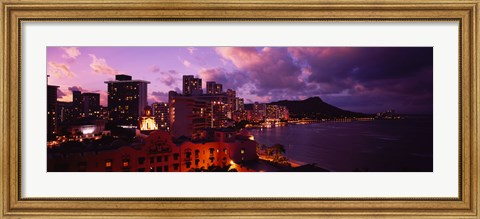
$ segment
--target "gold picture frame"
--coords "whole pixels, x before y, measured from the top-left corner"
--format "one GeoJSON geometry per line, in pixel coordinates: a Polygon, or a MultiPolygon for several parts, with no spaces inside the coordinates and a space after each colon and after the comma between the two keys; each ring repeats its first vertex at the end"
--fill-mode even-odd
{"type": "Polygon", "coordinates": [[[187,0],[173,1],[133,0],[74,0],[68,1],[58,0],[2,0],[1,45],[1,74],[0,87],[2,91],[0,98],[0,108],[2,113],[1,138],[1,159],[2,218],[169,218],[206,217],[229,218],[265,218],[274,217],[297,218],[303,217],[366,218],[479,218],[478,190],[479,178],[478,172],[479,144],[478,120],[480,103],[479,92],[479,42],[478,37],[480,4],[478,0],[469,1],[435,0],[425,2],[410,0],[382,0],[378,1],[354,0],[329,1],[305,0],[248,0],[244,1],[224,0],[193,1],[187,0]],[[298,198],[284,199],[266,198],[174,198],[166,199],[144,198],[21,198],[20,193],[21,185],[20,138],[21,116],[20,112],[21,38],[21,26],[24,21],[150,21],[154,20],[185,21],[255,21],[259,20],[278,21],[383,21],[387,22],[404,21],[459,21],[459,47],[460,61],[459,68],[461,85],[459,99],[460,105],[459,182],[459,197],[443,199],[429,198],[338,198],[334,199],[298,198]]]}

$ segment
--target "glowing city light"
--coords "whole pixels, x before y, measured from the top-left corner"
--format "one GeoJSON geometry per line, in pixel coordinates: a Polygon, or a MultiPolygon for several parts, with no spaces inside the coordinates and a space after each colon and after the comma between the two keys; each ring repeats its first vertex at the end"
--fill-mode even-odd
{"type": "Polygon", "coordinates": [[[85,135],[92,134],[95,130],[95,126],[82,126],[81,129],[82,134],[85,135]]]}

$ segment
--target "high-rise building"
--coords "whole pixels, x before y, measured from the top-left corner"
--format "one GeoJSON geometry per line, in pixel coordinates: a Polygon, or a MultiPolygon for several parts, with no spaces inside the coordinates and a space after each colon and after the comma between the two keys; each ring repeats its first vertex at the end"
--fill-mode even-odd
{"type": "Polygon", "coordinates": [[[221,84],[219,84],[213,81],[208,81],[206,85],[207,94],[211,95],[215,95],[222,94],[223,92],[223,85],[221,84]]]}
{"type": "Polygon", "coordinates": [[[227,105],[228,98],[225,92],[220,94],[216,95],[207,95],[197,96],[196,98],[200,99],[207,102],[209,106],[209,110],[212,114],[209,114],[210,120],[210,128],[221,128],[226,126],[228,118],[228,103],[227,105]]]}
{"type": "Polygon", "coordinates": [[[142,114],[144,109],[147,105],[147,86],[150,82],[142,80],[132,80],[132,77],[128,75],[116,75],[116,81],[108,81],[104,82],[108,85],[108,101],[109,117],[110,121],[119,126],[130,128],[137,128],[139,123],[138,122],[139,118],[142,114]]]}
{"type": "Polygon", "coordinates": [[[73,97],[73,104],[72,102],[73,107],[73,111],[72,111],[74,120],[75,119],[79,119],[83,117],[84,117],[83,110],[83,97],[81,93],[81,91],[72,91],[73,97]]]}
{"type": "Polygon", "coordinates": [[[152,106],[153,110],[153,114],[158,125],[159,125],[159,129],[164,130],[169,130],[169,121],[170,117],[169,112],[169,108],[168,103],[164,103],[163,102],[159,103],[153,103],[152,106]]]}
{"type": "Polygon", "coordinates": [[[230,119],[233,119],[233,112],[235,111],[235,107],[236,91],[231,89],[227,89],[226,94],[227,95],[226,110],[227,117],[230,119]]]}
{"type": "Polygon", "coordinates": [[[214,94],[214,93],[216,82],[212,81],[207,81],[206,84],[206,94],[208,95],[210,95],[214,94]]]}
{"type": "Polygon", "coordinates": [[[202,90],[202,79],[198,78],[194,78],[194,76],[192,75],[184,75],[183,78],[183,95],[187,95],[185,96],[192,95],[200,95],[203,93],[202,90]]]}
{"type": "Polygon", "coordinates": [[[197,139],[205,137],[205,129],[210,127],[210,120],[209,116],[211,112],[210,111],[209,102],[195,97],[187,96],[183,96],[178,94],[174,92],[169,92],[170,131],[172,136],[177,138],[183,136],[194,139],[197,139]]]}
{"type": "Polygon", "coordinates": [[[249,111],[245,110],[240,111],[238,110],[239,111],[234,111],[233,118],[234,121],[239,122],[243,120],[249,120],[249,111]]]}
{"type": "Polygon", "coordinates": [[[213,128],[220,128],[227,127],[227,104],[224,103],[220,101],[212,101],[211,103],[210,101],[211,113],[211,122],[210,127],[213,128]]]}
{"type": "Polygon", "coordinates": [[[261,121],[265,119],[266,115],[266,105],[265,103],[261,103],[255,102],[253,105],[253,112],[252,119],[256,121],[261,121]]]}
{"type": "Polygon", "coordinates": [[[235,111],[243,111],[245,110],[244,105],[244,99],[242,98],[235,98],[235,111]]]}
{"type": "Polygon", "coordinates": [[[99,117],[100,115],[100,94],[98,93],[84,93],[82,94],[83,100],[83,104],[82,109],[85,116],[86,117],[94,117],[92,116],[99,117]]]}
{"type": "Polygon", "coordinates": [[[108,107],[101,106],[100,111],[100,113],[99,118],[105,120],[109,120],[109,112],[108,107]]]}
{"type": "Polygon", "coordinates": [[[83,93],[80,91],[72,91],[73,97],[72,107],[71,112],[72,116],[75,120],[87,117],[100,117],[100,110],[101,112],[100,103],[100,94],[98,93],[83,93]]]}
{"type": "Polygon", "coordinates": [[[289,116],[289,113],[287,107],[278,105],[266,105],[266,118],[272,120],[288,120],[289,116]]]}
{"type": "Polygon", "coordinates": [[[47,88],[47,134],[51,136],[51,135],[55,135],[57,132],[58,125],[57,106],[57,90],[58,86],[48,85],[47,88]]]}
{"type": "Polygon", "coordinates": [[[65,123],[69,122],[73,120],[73,102],[67,102],[57,101],[57,115],[59,124],[65,123]]]}

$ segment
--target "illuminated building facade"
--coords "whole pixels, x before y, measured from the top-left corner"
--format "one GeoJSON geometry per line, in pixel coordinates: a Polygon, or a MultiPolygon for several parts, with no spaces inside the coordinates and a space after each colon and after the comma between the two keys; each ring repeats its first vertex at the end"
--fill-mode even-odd
{"type": "Polygon", "coordinates": [[[209,107],[209,115],[208,113],[210,123],[209,126],[211,128],[219,128],[226,127],[228,116],[228,111],[229,107],[227,103],[228,98],[225,92],[221,94],[215,95],[207,95],[197,96],[197,98],[202,100],[208,103],[209,107]]]}
{"type": "Polygon", "coordinates": [[[206,84],[206,89],[207,93],[205,94],[209,95],[213,95],[222,94],[223,92],[223,85],[221,84],[219,84],[213,81],[208,81],[206,84]]]}
{"type": "Polygon", "coordinates": [[[99,117],[101,108],[100,107],[100,94],[98,93],[83,93],[82,95],[83,99],[82,110],[84,114],[85,117],[93,117],[91,116],[99,117]]]}
{"type": "Polygon", "coordinates": [[[73,97],[73,101],[71,104],[71,110],[72,118],[76,120],[76,119],[80,119],[86,117],[99,117],[101,113],[100,100],[100,94],[98,93],[83,93],[80,91],[72,91],[73,97]]]}
{"type": "Polygon", "coordinates": [[[251,117],[250,115],[251,111],[249,110],[237,110],[239,111],[234,111],[233,118],[234,121],[239,122],[243,120],[247,120],[248,121],[251,117]]]}
{"type": "Polygon", "coordinates": [[[209,102],[201,99],[190,96],[184,96],[180,95],[175,92],[170,92],[169,95],[170,128],[173,137],[179,137],[183,136],[194,139],[198,139],[204,137],[204,130],[210,126],[210,106],[209,102]]]}
{"type": "Polygon", "coordinates": [[[69,122],[73,120],[73,102],[67,102],[57,101],[57,112],[58,120],[59,124],[61,124],[69,122]]]}
{"type": "Polygon", "coordinates": [[[201,170],[205,170],[212,166],[223,167],[229,164],[246,162],[258,159],[256,152],[257,143],[246,136],[240,136],[236,133],[229,131],[223,131],[219,130],[214,132],[215,137],[212,141],[201,143],[195,143],[190,141],[186,141],[176,144],[172,142],[172,137],[168,132],[162,131],[153,131],[140,143],[130,143],[119,141],[113,142],[111,146],[105,148],[94,152],[88,147],[82,147],[83,151],[69,152],[68,157],[64,155],[65,150],[61,150],[51,149],[48,154],[47,165],[47,172],[54,172],[62,171],[67,172],[72,171],[81,172],[83,171],[94,172],[183,172],[201,170]]]}
{"type": "Polygon", "coordinates": [[[194,78],[194,76],[192,75],[184,75],[183,78],[183,95],[189,96],[190,95],[202,95],[203,91],[202,90],[202,79],[198,78],[194,78]]]}
{"type": "Polygon", "coordinates": [[[154,116],[152,115],[152,111],[151,107],[147,106],[146,106],[144,110],[143,116],[141,117],[140,124],[140,130],[143,131],[149,131],[158,130],[158,124],[157,124],[154,116]]]}
{"type": "Polygon", "coordinates": [[[168,103],[165,103],[162,102],[158,103],[153,103],[152,106],[153,114],[155,117],[155,119],[159,127],[158,128],[162,130],[169,130],[169,126],[170,122],[169,121],[170,117],[169,112],[169,107],[168,103]]]}
{"type": "Polygon", "coordinates": [[[58,86],[48,85],[47,88],[47,134],[50,135],[55,135],[57,132],[58,125],[57,106],[57,92],[58,86]]]}
{"type": "Polygon", "coordinates": [[[288,120],[289,116],[289,114],[288,110],[285,106],[273,105],[266,105],[266,117],[267,119],[276,120],[288,120]]]}
{"type": "Polygon", "coordinates": [[[76,119],[82,118],[84,117],[83,108],[83,97],[81,93],[81,91],[72,91],[73,96],[73,100],[72,105],[73,103],[73,109],[72,114],[73,112],[73,118],[76,119]]]}
{"type": "Polygon", "coordinates": [[[76,139],[82,141],[80,140],[91,138],[98,138],[104,133],[106,121],[101,119],[98,119],[94,117],[90,117],[88,118],[84,118],[76,120],[75,121],[70,123],[66,126],[67,131],[70,132],[70,136],[76,139]]]}
{"type": "Polygon", "coordinates": [[[242,98],[235,98],[235,111],[241,111],[245,110],[244,105],[244,99],[242,98]]]}
{"type": "Polygon", "coordinates": [[[142,114],[143,110],[147,105],[147,86],[150,82],[142,80],[132,80],[132,77],[128,75],[116,75],[116,81],[108,81],[104,82],[108,85],[108,99],[109,119],[118,126],[130,128],[137,128],[139,119],[142,114]]]}
{"type": "Polygon", "coordinates": [[[255,102],[253,105],[253,110],[252,119],[256,121],[261,121],[265,119],[266,115],[266,105],[265,103],[261,103],[255,102]]]}
{"type": "Polygon", "coordinates": [[[233,109],[232,118],[234,121],[239,122],[243,120],[248,120],[248,111],[245,110],[244,103],[244,99],[242,98],[235,97],[234,101],[234,105],[233,109]]]}
{"type": "Polygon", "coordinates": [[[228,118],[231,119],[233,118],[233,113],[235,110],[236,102],[236,91],[231,89],[227,89],[226,93],[227,97],[226,108],[226,113],[228,118]]]}
{"type": "Polygon", "coordinates": [[[210,102],[211,110],[211,116],[210,120],[211,120],[210,128],[220,128],[227,127],[227,117],[228,105],[223,102],[219,101],[212,101],[210,102]]]}
{"type": "Polygon", "coordinates": [[[102,106],[100,108],[100,113],[99,118],[106,120],[109,120],[109,111],[108,107],[102,106]]]}

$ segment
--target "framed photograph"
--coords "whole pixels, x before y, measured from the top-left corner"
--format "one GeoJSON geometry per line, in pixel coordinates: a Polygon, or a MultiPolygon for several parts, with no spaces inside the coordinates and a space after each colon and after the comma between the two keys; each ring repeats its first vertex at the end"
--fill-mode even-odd
{"type": "Polygon", "coordinates": [[[180,1],[33,1],[2,1],[2,75],[1,86],[2,134],[2,218],[36,217],[59,218],[171,218],[205,217],[268,218],[272,217],[395,218],[478,218],[478,211],[478,91],[478,18],[478,1],[325,1],[208,1],[204,2],[180,1]]]}

